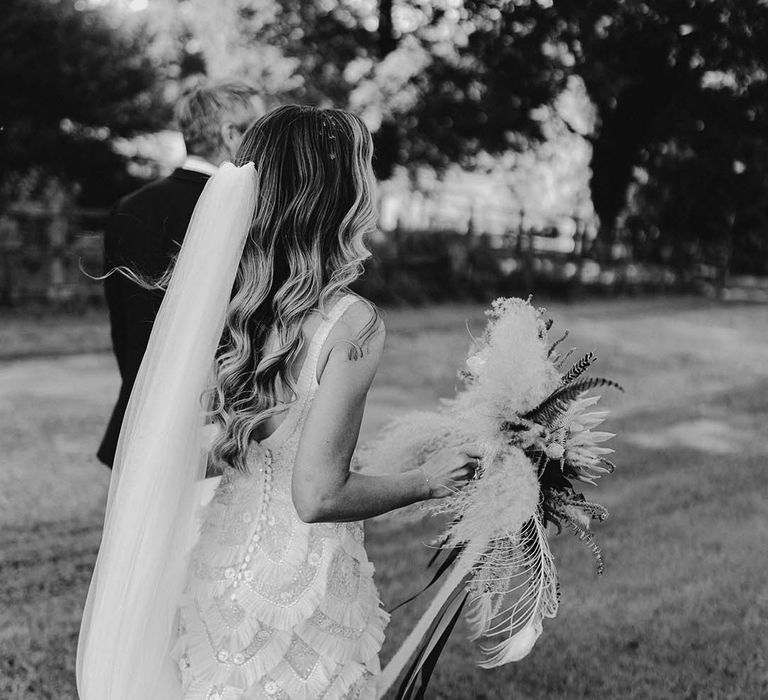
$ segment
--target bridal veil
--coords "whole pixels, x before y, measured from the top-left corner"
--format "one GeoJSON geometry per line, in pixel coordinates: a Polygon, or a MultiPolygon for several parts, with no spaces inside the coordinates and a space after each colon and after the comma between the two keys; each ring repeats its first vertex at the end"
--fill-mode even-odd
{"type": "Polygon", "coordinates": [[[101,544],[82,620],[77,656],[77,686],[81,700],[174,700],[181,697],[181,688],[168,656],[179,597],[185,582],[189,546],[194,538],[197,490],[205,475],[206,460],[204,430],[206,420],[202,399],[209,382],[237,269],[252,221],[257,196],[255,171],[252,163],[238,167],[226,162],[207,184],[197,204],[153,330],[122,424],[109,491],[101,544]]]}

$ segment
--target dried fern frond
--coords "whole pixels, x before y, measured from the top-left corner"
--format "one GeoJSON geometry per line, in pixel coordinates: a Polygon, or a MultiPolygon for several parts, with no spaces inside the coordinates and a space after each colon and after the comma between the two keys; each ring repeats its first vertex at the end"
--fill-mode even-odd
{"type": "Polygon", "coordinates": [[[551,359],[557,370],[562,373],[564,364],[571,358],[571,356],[576,352],[575,348],[571,348],[562,355],[558,355],[552,358],[551,359]]]}
{"type": "Polygon", "coordinates": [[[567,505],[577,507],[593,520],[603,521],[607,518],[609,514],[606,508],[600,504],[589,501],[581,494],[572,491],[570,494],[566,493],[562,500],[567,505]]]}
{"type": "Polygon", "coordinates": [[[569,336],[569,332],[570,331],[566,330],[561,337],[556,340],[550,347],[547,353],[547,357],[551,359],[555,349],[569,336]]]}
{"type": "Polygon", "coordinates": [[[602,575],[604,571],[604,563],[601,550],[593,534],[571,517],[566,515],[564,518],[576,537],[589,548],[592,552],[596,562],[598,575],[602,575]]]}

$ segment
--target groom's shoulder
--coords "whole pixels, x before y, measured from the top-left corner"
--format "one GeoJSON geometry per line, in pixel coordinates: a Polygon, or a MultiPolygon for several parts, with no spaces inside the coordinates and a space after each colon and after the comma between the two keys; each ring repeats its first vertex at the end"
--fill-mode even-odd
{"type": "Polygon", "coordinates": [[[172,207],[179,203],[189,204],[193,207],[203,188],[207,179],[204,175],[200,178],[183,177],[188,172],[178,169],[168,176],[156,180],[147,184],[125,196],[118,203],[115,209],[119,212],[140,216],[149,210],[172,207]]]}
{"type": "Polygon", "coordinates": [[[142,218],[148,209],[154,208],[156,204],[159,204],[167,193],[168,187],[166,182],[169,178],[165,177],[147,184],[121,198],[115,207],[116,213],[129,214],[142,218]]]}

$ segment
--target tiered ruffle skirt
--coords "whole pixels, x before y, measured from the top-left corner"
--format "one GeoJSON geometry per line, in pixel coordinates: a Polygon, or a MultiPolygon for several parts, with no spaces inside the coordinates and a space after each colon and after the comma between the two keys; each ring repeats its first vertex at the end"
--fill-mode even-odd
{"type": "Polygon", "coordinates": [[[380,670],[378,657],[389,616],[382,608],[373,580],[374,569],[364,550],[362,523],[305,524],[298,518],[290,498],[290,482],[278,473],[274,481],[268,465],[253,475],[227,471],[205,513],[200,538],[191,555],[188,583],[179,610],[179,632],[173,654],[180,667],[185,700],[375,700],[375,679],[380,670]]]}

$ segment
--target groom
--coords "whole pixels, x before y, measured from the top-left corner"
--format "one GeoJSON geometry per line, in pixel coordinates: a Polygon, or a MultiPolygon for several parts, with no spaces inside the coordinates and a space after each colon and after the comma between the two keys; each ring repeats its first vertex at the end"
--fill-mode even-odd
{"type": "MultiPolygon", "coordinates": [[[[163,273],[180,247],[196,203],[208,179],[222,162],[233,158],[247,128],[264,113],[263,105],[253,89],[241,83],[226,83],[195,89],[184,96],[176,106],[175,115],[186,146],[187,158],[170,176],[152,183],[125,197],[114,208],[104,233],[104,255],[106,272],[118,265],[126,265],[146,278],[156,278],[163,273]]],[[[146,290],[116,272],[105,280],[105,294],[109,311],[112,341],[122,381],[118,398],[97,454],[101,462],[112,468],[119,433],[131,391],[147,346],[153,323],[163,297],[162,292],[146,290]]]]}

